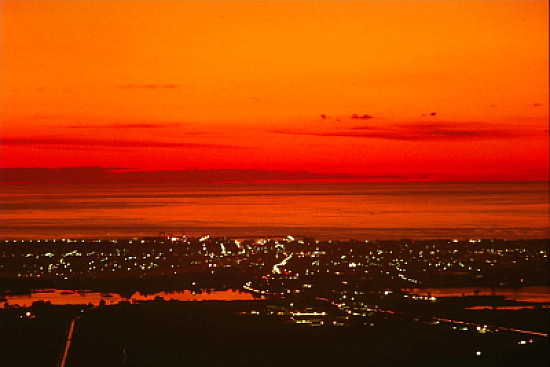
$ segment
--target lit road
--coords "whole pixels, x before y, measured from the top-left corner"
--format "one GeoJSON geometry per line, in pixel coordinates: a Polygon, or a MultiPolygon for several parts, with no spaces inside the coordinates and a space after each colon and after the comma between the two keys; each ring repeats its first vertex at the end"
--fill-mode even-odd
{"type": "Polygon", "coordinates": [[[80,316],[73,319],[72,320],[68,330],[67,337],[64,348],[62,356],[59,362],[58,367],[65,367],[68,354],[72,340],[73,335],[74,331],[75,322],[80,316]]]}
{"type": "Polygon", "coordinates": [[[544,337],[548,337],[548,334],[540,332],[524,330],[514,328],[495,326],[491,326],[462,321],[460,320],[447,319],[443,318],[433,317],[433,319],[438,321],[455,324],[461,324],[475,327],[479,330],[491,329],[507,331],[538,336],[544,337]]]}
{"type": "MultiPolygon", "coordinates": [[[[440,322],[459,325],[464,325],[474,327],[480,332],[485,332],[485,330],[496,330],[505,331],[536,336],[543,337],[548,337],[548,334],[540,332],[519,329],[507,327],[497,326],[491,326],[484,324],[480,324],[458,320],[442,318],[433,316],[431,319],[440,322]]],[[[316,299],[329,302],[334,306],[338,307],[341,310],[351,315],[361,315],[358,313],[354,313],[350,307],[346,307],[344,303],[338,303],[330,300],[326,298],[316,297],[316,299]]],[[[363,308],[359,308],[359,311],[378,312],[382,313],[395,314],[396,312],[390,310],[386,310],[378,308],[369,308],[365,307],[363,308]]],[[[406,313],[398,312],[403,315],[406,315],[406,313]]],[[[407,315],[412,318],[413,318],[413,315],[407,315]]]]}
{"type": "Polygon", "coordinates": [[[272,272],[275,274],[280,274],[281,272],[282,271],[278,268],[286,265],[289,260],[293,257],[293,254],[290,254],[289,256],[284,259],[279,263],[274,265],[272,269],[272,272]]]}

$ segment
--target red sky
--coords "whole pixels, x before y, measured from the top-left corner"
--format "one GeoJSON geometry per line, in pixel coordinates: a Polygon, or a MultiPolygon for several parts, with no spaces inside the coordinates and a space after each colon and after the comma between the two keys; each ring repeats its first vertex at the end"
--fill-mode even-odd
{"type": "Polygon", "coordinates": [[[544,1],[226,1],[5,1],[0,4],[1,61],[0,66],[1,167],[21,173],[20,168],[115,167],[150,171],[165,170],[226,170],[228,181],[242,172],[278,171],[281,179],[341,178],[354,177],[370,180],[548,180],[548,3],[544,1]],[[293,176],[287,172],[308,171],[314,176],[293,176]]]}

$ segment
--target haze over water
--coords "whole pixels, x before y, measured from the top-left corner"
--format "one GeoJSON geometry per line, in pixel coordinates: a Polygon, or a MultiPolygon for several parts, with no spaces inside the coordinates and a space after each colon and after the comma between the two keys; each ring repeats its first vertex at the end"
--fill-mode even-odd
{"type": "Polygon", "coordinates": [[[549,212],[547,183],[341,183],[288,184],[220,184],[171,187],[150,185],[146,186],[54,185],[4,185],[0,197],[2,208],[0,238],[121,237],[155,235],[162,231],[179,235],[184,231],[192,237],[207,234],[233,237],[248,236],[280,236],[289,234],[324,239],[475,238],[549,238],[549,212]]]}

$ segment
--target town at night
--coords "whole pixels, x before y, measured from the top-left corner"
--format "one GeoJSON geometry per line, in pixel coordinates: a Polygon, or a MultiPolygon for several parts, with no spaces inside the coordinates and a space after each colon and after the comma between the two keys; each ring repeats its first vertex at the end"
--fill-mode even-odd
{"type": "Polygon", "coordinates": [[[231,365],[254,366],[260,361],[266,365],[332,365],[337,364],[391,366],[406,358],[406,365],[437,365],[444,359],[448,365],[544,365],[548,360],[547,352],[550,315],[548,240],[473,240],[327,241],[292,237],[235,239],[205,236],[191,239],[184,235],[164,235],[127,239],[84,239],[4,240],[0,245],[2,277],[2,318],[3,358],[12,365],[54,364],[87,366],[216,365],[231,357],[231,365]],[[284,354],[278,359],[266,358],[274,349],[284,354]]]}

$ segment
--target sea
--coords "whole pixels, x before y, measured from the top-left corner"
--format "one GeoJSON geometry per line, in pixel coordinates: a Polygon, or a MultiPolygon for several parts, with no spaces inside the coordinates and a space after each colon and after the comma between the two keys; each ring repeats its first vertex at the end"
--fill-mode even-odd
{"type": "Polygon", "coordinates": [[[160,233],[193,236],[211,235],[235,238],[295,236],[322,239],[354,239],[361,240],[406,239],[549,238],[549,191],[547,182],[496,183],[484,182],[480,183],[273,183],[182,185],[91,185],[87,184],[3,185],[0,189],[0,239],[79,238],[102,238],[156,236],[160,233]]]}

